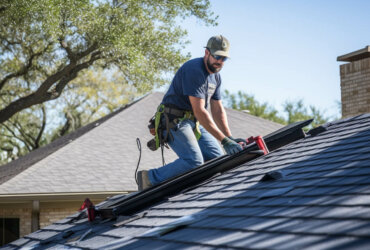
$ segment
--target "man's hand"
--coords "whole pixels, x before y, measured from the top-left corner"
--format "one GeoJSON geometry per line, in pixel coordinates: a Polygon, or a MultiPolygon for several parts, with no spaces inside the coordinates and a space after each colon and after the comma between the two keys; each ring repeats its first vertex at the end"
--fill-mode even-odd
{"type": "Polygon", "coordinates": [[[247,141],[241,138],[233,138],[232,136],[228,136],[228,138],[234,141],[240,145],[242,146],[242,148],[246,147],[247,143],[247,141]]]}
{"type": "Polygon", "coordinates": [[[240,145],[236,142],[227,137],[225,137],[221,142],[227,154],[230,155],[237,153],[243,150],[242,146],[240,145]]]}

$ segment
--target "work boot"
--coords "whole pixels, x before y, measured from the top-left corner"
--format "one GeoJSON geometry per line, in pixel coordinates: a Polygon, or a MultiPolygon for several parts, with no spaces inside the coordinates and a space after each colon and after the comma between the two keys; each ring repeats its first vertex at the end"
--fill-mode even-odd
{"type": "Polygon", "coordinates": [[[143,171],[138,171],[137,173],[138,187],[138,191],[141,191],[148,188],[152,186],[149,179],[148,172],[147,170],[141,170],[143,171]]]}

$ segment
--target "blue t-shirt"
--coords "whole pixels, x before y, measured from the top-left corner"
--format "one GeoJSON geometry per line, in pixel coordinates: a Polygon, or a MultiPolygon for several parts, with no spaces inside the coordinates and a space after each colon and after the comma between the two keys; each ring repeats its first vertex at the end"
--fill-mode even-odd
{"type": "Polygon", "coordinates": [[[221,99],[220,87],[221,83],[221,78],[219,73],[209,74],[204,64],[203,58],[197,58],[188,61],[180,67],[180,68],[176,73],[168,90],[163,99],[162,104],[168,104],[176,106],[178,109],[187,110],[192,110],[191,104],[189,98],[189,96],[197,97],[205,100],[205,108],[207,108],[210,99],[219,100],[221,99]]]}

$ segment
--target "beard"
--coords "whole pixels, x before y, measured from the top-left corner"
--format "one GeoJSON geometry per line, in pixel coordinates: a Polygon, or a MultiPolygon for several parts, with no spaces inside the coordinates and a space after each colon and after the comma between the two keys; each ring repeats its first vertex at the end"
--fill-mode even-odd
{"type": "Polygon", "coordinates": [[[209,55],[207,61],[207,66],[209,70],[213,73],[215,73],[219,72],[222,68],[221,66],[220,68],[221,65],[219,63],[215,63],[211,64],[209,58],[212,55],[209,55]],[[218,66],[220,67],[219,68],[214,67],[217,66],[218,66]]]}

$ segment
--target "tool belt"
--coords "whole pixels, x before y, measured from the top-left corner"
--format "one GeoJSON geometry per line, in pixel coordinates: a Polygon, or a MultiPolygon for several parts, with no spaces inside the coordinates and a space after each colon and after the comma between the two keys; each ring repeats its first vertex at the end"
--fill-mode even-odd
{"type": "Polygon", "coordinates": [[[201,133],[199,129],[199,123],[196,119],[192,111],[184,110],[179,109],[162,104],[158,106],[157,111],[154,116],[150,119],[148,127],[150,129],[155,129],[155,138],[148,142],[147,145],[150,149],[154,151],[168,142],[169,137],[173,138],[172,133],[171,135],[170,129],[174,128],[178,123],[185,119],[189,119],[195,122],[194,133],[198,141],[201,136],[201,133]],[[166,132],[165,136],[162,135],[165,130],[166,132]]]}

